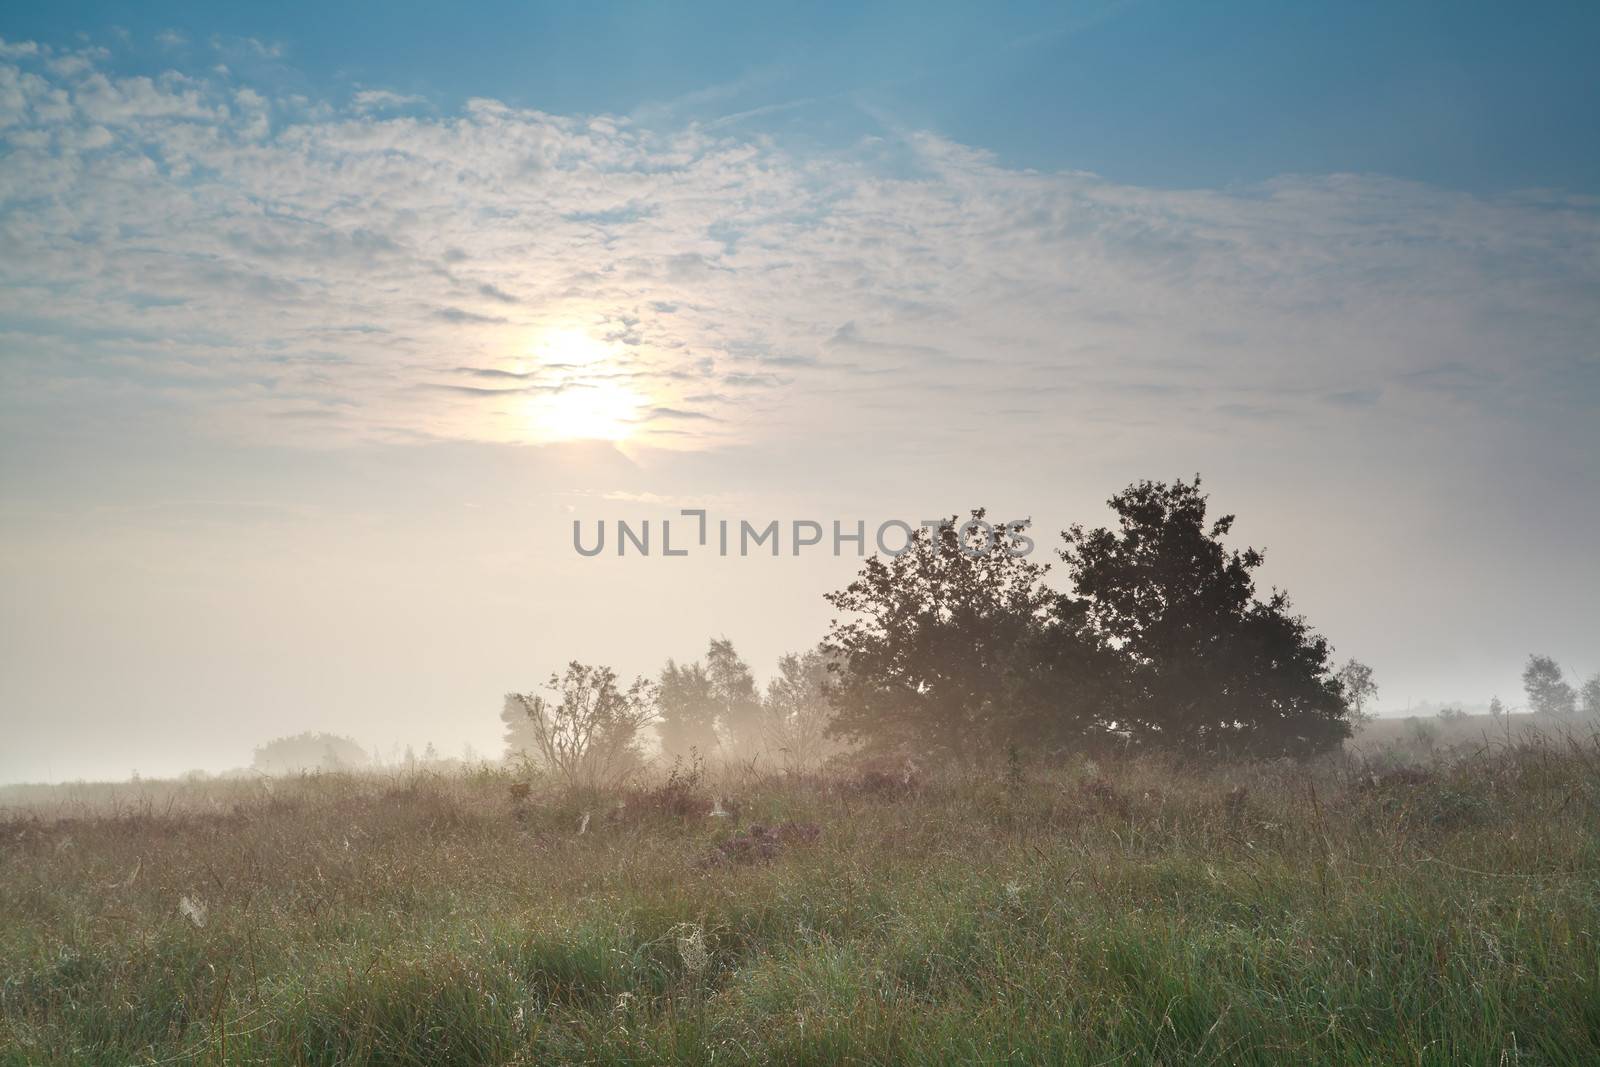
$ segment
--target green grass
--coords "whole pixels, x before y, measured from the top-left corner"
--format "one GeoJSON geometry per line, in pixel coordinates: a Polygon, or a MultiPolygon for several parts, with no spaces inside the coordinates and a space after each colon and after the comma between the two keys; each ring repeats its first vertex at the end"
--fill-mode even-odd
{"type": "Polygon", "coordinates": [[[283,782],[129,786],[118,801],[9,813],[0,823],[0,1064],[929,1063],[1292,1063],[1573,1064],[1600,1062],[1600,751],[1571,742],[1522,744],[1460,757],[1430,781],[1373,783],[1348,765],[1191,768],[1152,759],[1125,762],[927,777],[906,797],[867,796],[834,779],[743,778],[724,790],[741,804],[737,825],[816,822],[822,837],[751,865],[703,862],[735,827],[709,818],[612,813],[612,800],[547,793],[516,804],[502,775],[400,779],[328,775],[283,782]],[[205,903],[203,928],[178,912],[183,896],[205,903]],[[587,834],[575,833],[584,807],[596,810],[587,834]]]}

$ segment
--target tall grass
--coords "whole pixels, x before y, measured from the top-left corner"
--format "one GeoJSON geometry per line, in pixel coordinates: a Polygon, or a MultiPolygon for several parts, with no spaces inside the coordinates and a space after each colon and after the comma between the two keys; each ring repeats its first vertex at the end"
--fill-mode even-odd
{"type": "Polygon", "coordinates": [[[508,775],[390,777],[314,776],[275,784],[209,783],[164,791],[158,804],[105,796],[89,806],[10,811],[0,825],[0,1064],[390,1064],[983,1062],[988,1063],[1600,1063],[1600,749],[1593,740],[1485,746],[1422,773],[1376,773],[1357,764],[1197,766],[1150,758],[927,775],[905,790],[868,789],[844,776],[737,777],[715,784],[737,815],[710,818],[694,805],[650,803],[650,796],[510,795],[508,775]],[[770,858],[717,846],[755,825],[814,824],[821,834],[786,836],[770,858]],[[178,908],[183,897],[204,906],[204,925],[178,908]]]}

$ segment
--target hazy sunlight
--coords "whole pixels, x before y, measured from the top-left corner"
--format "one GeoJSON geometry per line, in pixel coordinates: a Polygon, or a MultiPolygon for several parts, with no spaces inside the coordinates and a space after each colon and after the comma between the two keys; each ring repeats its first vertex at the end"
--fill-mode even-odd
{"type": "Polygon", "coordinates": [[[537,438],[546,441],[591,440],[621,441],[631,435],[646,399],[619,378],[623,372],[614,364],[612,346],[579,329],[563,328],[545,331],[533,347],[534,355],[549,373],[542,379],[547,390],[531,396],[527,406],[528,424],[537,438]]]}

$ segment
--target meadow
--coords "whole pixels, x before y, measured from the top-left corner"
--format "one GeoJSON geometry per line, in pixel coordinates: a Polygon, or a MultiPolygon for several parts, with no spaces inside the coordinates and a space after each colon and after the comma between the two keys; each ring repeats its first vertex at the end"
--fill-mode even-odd
{"type": "Polygon", "coordinates": [[[10,793],[0,819],[0,1064],[541,1064],[550,1063],[1575,1064],[1600,1062],[1600,738],[1521,735],[1435,753],[1421,766],[1376,756],[1218,765],[1154,756],[1014,760],[999,767],[938,770],[851,766],[813,774],[683,772],[606,794],[572,792],[509,769],[176,783],[10,793]]]}

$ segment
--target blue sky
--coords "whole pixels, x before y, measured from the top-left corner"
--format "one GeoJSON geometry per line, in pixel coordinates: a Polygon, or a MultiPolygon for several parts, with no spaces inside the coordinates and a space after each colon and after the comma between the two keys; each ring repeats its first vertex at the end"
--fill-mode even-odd
{"type": "Polygon", "coordinates": [[[1531,651],[1556,655],[1578,680],[1597,670],[1600,517],[1600,178],[1592,6],[1145,4],[1051,7],[483,6],[39,5],[0,14],[0,561],[0,779],[167,773],[240,764],[264,737],[327,728],[377,745],[495,746],[501,697],[576,657],[646,674],[726,633],[764,676],[780,654],[813,644],[827,625],[822,593],[846,583],[860,561],[817,556],[743,561],[577,558],[571,521],[658,519],[695,506],[735,519],[916,520],[978,506],[1035,518],[1042,552],[1067,523],[1105,521],[1105,497],[1136,478],[1203,475],[1242,541],[1267,547],[1266,571],[1339,651],[1374,665],[1388,710],[1416,701],[1518,702],[1520,664],[1531,651]]]}
{"type": "Polygon", "coordinates": [[[1010,166],[1093,171],[1115,181],[1167,187],[1210,187],[1292,173],[1369,172],[1480,192],[1538,186],[1600,195],[1600,146],[1593,115],[1600,96],[1600,6],[1584,3],[1511,5],[1473,2],[1288,4],[1263,1],[1214,4],[1155,2],[1056,4],[480,4],[283,3],[267,5],[180,3],[44,4],[13,8],[0,22],[7,36],[69,46],[80,39],[116,45],[118,28],[130,35],[114,67],[154,73],[219,42],[255,40],[282,52],[274,58],[235,48],[232,65],[264,86],[338,100],[359,85],[424,97],[433,106],[451,110],[475,96],[560,114],[622,114],[660,123],[710,121],[751,112],[744,126],[774,135],[842,142],[883,124],[935,131],[957,142],[989,149],[1010,166]],[[174,30],[190,42],[178,48],[157,39],[174,30]]]}

